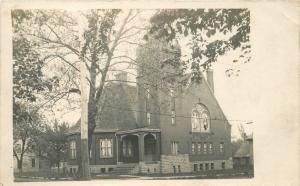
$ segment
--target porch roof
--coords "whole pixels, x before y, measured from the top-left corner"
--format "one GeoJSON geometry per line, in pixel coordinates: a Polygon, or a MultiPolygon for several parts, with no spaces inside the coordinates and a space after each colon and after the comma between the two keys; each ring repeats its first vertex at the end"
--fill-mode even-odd
{"type": "Polygon", "coordinates": [[[138,128],[126,130],[122,130],[116,131],[116,134],[127,134],[141,132],[160,132],[161,130],[156,128],[152,128],[145,127],[141,128],[138,128]]]}

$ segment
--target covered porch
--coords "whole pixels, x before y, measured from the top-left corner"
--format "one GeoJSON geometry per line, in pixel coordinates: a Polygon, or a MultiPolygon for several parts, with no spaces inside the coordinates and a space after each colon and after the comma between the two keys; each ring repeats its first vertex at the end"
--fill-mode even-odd
{"type": "Polygon", "coordinates": [[[141,129],[136,129],[121,131],[116,132],[117,150],[117,163],[127,163],[148,162],[154,162],[160,160],[161,147],[160,142],[160,130],[156,129],[140,128],[141,129]]]}

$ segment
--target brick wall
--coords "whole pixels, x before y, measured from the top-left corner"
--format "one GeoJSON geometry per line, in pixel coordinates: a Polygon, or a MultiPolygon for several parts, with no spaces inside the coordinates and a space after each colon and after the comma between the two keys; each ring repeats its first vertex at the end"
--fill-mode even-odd
{"type": "Polygon", "coordinates": [[[187,154],[181,154],[177,155],[162,155],[161,158],[161,172],[164,173],[172,173],[176,172],[177,173],[181,172],[182,173],[186,173],[191,172],[191,169],[189,159],[189,155],[187,154]]]}

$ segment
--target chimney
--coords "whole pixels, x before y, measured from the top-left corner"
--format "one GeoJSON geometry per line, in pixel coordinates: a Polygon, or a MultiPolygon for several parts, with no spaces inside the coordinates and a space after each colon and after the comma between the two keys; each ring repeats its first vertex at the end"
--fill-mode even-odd
{"type": "Polygon", "coordinates": [[[127,72],[121,72],[117,74],[116,73],[115,78],[116,80],[120,81],[121,84],[122,82],[122,81],[126,83],[127,79],[127,72]]]}
{"type": "Polygon", "coordinates": [[[209,68],[208,68],[206,72],[207,77],[207,81],[210,87],[214,94],[214,85],[213,74],[213,70],[209,68]]]}

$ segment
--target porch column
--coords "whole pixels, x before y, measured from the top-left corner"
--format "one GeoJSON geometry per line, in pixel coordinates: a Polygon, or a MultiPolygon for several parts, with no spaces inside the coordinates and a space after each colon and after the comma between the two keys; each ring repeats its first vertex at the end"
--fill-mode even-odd
{"type": "Polygon", "coordinates": [[[140,135],[139,133],[139,138],[138,142],[139,146],[139,161],[144,161],[144,136],[142,132],[140,135]]]}
{"type": "Polygon", "coordinates": [[[161,151],[160,144],[160,136],[158,132],[156,135],[155,148],[155,153],[156,151],[155,156],[156,161],[159,161],[160,159],[160,152],[161,154],[160,149],[161,151]]]}

